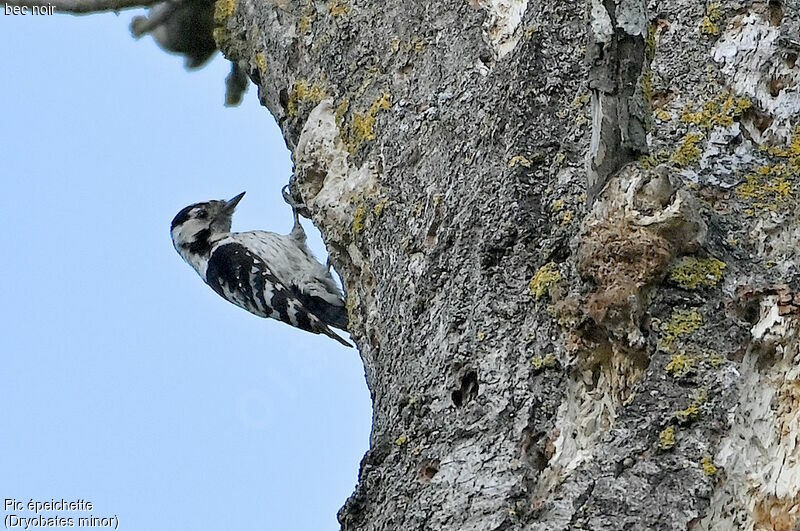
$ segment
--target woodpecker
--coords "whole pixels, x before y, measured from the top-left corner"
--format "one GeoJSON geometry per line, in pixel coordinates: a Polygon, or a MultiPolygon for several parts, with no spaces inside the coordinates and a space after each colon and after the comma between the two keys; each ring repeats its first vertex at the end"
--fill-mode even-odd
{"type": "Polygon", "coordinates": [[[343,293],[335,283],[328,268],[316,260],[307,246],[305,233],[299,222],[297,206],[284,188],[284,199],[292,206],[294,225],[288,236],[265,231],[231,232],[232,216],[244,192],[227,201],[215,200],[188,205],[177,214],[171,223],[171,237],[175,248],[180,255],[215,292],[230,302],[260,317],[273,318],[309,332],[326,335],[349,347],[353,346],[332,331],[331,327],[347,330],[348,320],[343,293]]]}

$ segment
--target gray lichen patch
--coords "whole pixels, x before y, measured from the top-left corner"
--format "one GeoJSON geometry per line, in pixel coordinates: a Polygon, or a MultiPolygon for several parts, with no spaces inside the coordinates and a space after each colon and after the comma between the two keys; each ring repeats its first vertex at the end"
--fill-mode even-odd
{"type": "Polygon", "coordinates": [[[593,33],[597,42],[604,43],[610,43],[614,34],[614,26],[609,13],[604,4],[601,0],[591,0],[590,7],[590,27],[593,33]]]}
{"type": "Polygon", "coordinates": [[[648,29],[648,22],[647,7],[645,3],[639,0],[620,0],[616,9],[616,23],[627,35],[646,37],[648,29]]]}

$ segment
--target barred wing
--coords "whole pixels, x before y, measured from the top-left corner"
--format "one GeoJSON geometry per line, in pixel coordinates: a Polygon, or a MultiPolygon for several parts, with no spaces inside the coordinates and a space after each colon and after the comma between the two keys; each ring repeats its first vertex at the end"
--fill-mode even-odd
{"type": "Polygon", "coordinates": [[[223,241],[212,250],[206,273],[206,283],[223,298],[258,316],[276,319],[306,331],[324,334],[348,346],[352,346],[338,336],[297,297],[294,289],[288,287],[278,279],[266,262],[240,243],[223,241]]]}
{"type": "Polygon", "coordinates": [[[348,325],[348,319],[343,295],[327,268],[317,261],[305,244],[290,237],[264,231],[253,231],[233,234],[227,241],[239,241],[269,261],[268,266],[280,283],[292,291],[295,298],[299,299],[305,308],[327,325],[346,330],[348,325]]]}

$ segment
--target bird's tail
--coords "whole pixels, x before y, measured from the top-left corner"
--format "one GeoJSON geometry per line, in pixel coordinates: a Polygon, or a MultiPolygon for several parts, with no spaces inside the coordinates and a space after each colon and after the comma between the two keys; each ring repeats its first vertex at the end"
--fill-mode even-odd
{"type": "Polygon", "coordinates": [[[329,327],[325,326],[324,330],[322,333],[333,339],[334,339],[343,345],[350,348],[354,348],[354,345],[344,339],[331,330],[329,327]]]}
{"type": "Polygon", "coordinates": [[[312,314],[326,325],[343,330],[347,330],[348,324],[348,313],[343,300],[338,304],[333,304],[321,296],[317,295],[309,295],[294,287],[294,293],[297,298],[301,300],[304,307],[312,314]]]}

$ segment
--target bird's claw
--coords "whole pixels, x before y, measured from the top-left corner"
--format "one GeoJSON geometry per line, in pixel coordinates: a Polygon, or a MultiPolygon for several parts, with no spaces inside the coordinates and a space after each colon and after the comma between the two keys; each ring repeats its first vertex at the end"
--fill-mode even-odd
{"type": "Polygon", "coordinates": [[[307,206],[303,203],[299,203],[295,201],[291,193],[289,183],[283,187],[281,191],[283,199],[294,211],[307,218],[311,217],[307,206]]]}
{"type": "Polygon", "coordinates": [[[296,207],[296,204],[293,199],[291,195],[290,189],[290,185],[287,184],[282,187],[281,191],[283,199],[286,203],[293,207],[296,207]]]}

